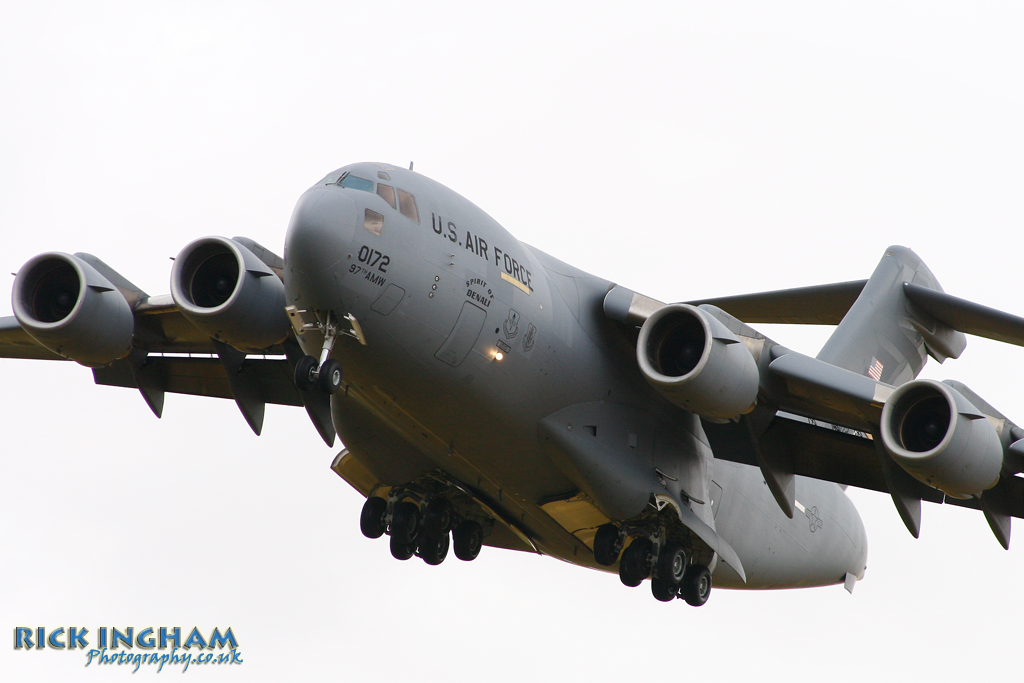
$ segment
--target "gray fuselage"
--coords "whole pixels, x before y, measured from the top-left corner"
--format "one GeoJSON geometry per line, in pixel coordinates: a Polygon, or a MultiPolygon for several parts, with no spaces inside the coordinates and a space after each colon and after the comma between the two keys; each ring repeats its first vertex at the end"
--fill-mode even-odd
{"type": "MultiPolygon", "coordinates": [[[[605,518],[621,520],[650,504],[649,496],[628,495],[623,491],[663,487],[668,497],[688,507],[732,546],[742,561],[747,583],[726,563],[712,562],[716,587],[785,588],[841,583],[848,574],[861,578],[866,565],[866,534],[853,504],[838,485],[799,477],[797,484],[798,513],[792,520],[782,513],[757,468],[714,459],[699,417],[668,402],[648,385],[636,367],[635,331],[605,317],[601,304],[612,283],[583,272],[523,244],[468,200],[420,174],[386,165],[363,163],[341,168],[307,191],[298,201],[287,234],[284,259],[288,303],[303,309],[349,314],[357,320],[367,344],[343,337],[331,352],[344,368],[346,388],[332,398],[333,418],[340,437],[383,486],[400,485],[437,470],[476,490],[528,536],[537,550],[575,564],[598,569],[586,536],[553,511],[584,490],[605,518]]],[[[307,354],[318,356],[323,337],[311,332],[299,340],[307,354]]]]}

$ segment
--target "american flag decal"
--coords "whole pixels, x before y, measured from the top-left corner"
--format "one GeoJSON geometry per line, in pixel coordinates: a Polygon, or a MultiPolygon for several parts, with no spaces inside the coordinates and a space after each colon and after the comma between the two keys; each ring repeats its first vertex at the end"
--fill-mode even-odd
{"type": "Polygon", "coordinates": [[[876,381],[880,381],[884,366],[878,359],[873,357],[872,362],[867,371],[867,374],[876,381]]]}

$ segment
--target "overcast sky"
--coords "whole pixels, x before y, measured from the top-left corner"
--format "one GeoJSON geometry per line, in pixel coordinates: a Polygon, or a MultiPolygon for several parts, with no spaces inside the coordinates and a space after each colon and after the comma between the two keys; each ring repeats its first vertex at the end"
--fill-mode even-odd
{"type": "MultiPolygon", "coordinates": [[[[294,200],[326,172],[355,160],[409,164],[479,204],[520,239],[581,268],[666,301],[865,278],[891,243],[913,247],[952,294],[1024,315],[1020,272],[1024,202],[1023,10],[1014,3],[663,3],[640,9],[617,3],[112,2],[0,3],[0,272],[9,273],[43,250],[90,251],[152,294],[167,293],[171,257],[196,236],[247,235],[279,253],[294,200]]],[[[136,392],[92,385],[91,372],[72,363],[0,361],[0,630],[26,626],[232,627],[245,660],[241,667],[189,671],[188,676],[235,680],[600,680],[669,676],[689,680],[884,680],[899,677],[985,680],[1019,670],[1017,616],[1024,608],[1024,538],[1003,552],[979,513],[928,505],[917,542],[907,533],[887,496],[852,492],[869,532],[868,572],[851,597],[840,587],[762,593],[717,590],[702,609],[655,602],[646,587],[628,590],[612,575],[580,569],[548,558],[486,548],[475,563],[395,562],[384,540],[365,540],[356,525],[362,498],[328,469],[333,456],[299,409],[268,407],[263,437],[254,437],[232,402],[170,395],[158,421],[136,392]]],[[[962,380],[1013,419],[1024,421],[1024,350],[972,338],[963,359],[926,367],[924,376],[962,380]]],[[[5,680],[125,680],[126,670],[87,668],[77,652],[14,652],[10,644],[0,649],[5,680]]],[[[814,355],[829,330],[776,327],[763,330],[785,345],[814,355]]],[[[0,303],[8,300],[13,277],[0,278],[0,303]]]]}

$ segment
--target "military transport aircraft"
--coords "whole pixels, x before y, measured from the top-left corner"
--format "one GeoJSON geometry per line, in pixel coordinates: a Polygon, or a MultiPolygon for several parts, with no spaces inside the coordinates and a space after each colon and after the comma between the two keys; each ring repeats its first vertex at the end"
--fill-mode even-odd
{"type": "Polygon", "coordinates": [[[451,190],[409,169],[363,162],[330,173],[299,198],[286,234],[283,259],[248,238],[202,237],[185,246],[173,262],[169,295],[150,296],[91,254],[50,252],[33,257],[17,272],[12,297],[14,316],[0,319],[0,357],[74,360],[92,369],[98,384],[137,388],[158,417],[167,391],[232,399],[258,435],[267,403],[302,406],[328,446],[339,436],[344,445],[331,468],[366,498],[359,523],[367,538],[388,536],[393,557],[439,564],[452,548],[459,560],[474,560],[483,545],[547,554],[584,567],[616,572],[632,588],[648,579],[655,598],[704,605],[712,587],[764,589],[844,584],[850,591],[866,567],[866,533],[845,486],[887,491],[912,535],[919,535],[922,501],[980,508],[1001,545],[1009,547],[1011,518],[1024,515],[1024,431],[961,383],[915,379],[929,355],[939,361],[960,356],[968,333],[1024,345],[1024,320],[946,294],[912,250],[890,246],[868,280],[668,305],[568,265],[518,241],[480,209],[451,190]],[[831,324],[838,327],[815,358],[789,350],[753,330],[749,323],[831,324]]]}

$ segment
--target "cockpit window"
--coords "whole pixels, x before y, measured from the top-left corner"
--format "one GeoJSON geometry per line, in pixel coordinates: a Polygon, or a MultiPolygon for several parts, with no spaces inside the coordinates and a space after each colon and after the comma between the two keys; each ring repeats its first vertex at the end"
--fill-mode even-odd
{"type": "Polygon", "coordinates": [[[368,208],[364,209],[364,228],[373,234],[380,235],[382,231],[384,216],[368,208]]]}
{"type": "Polygon", "coordinates": [[[373,192],[374,185],[373,181],[349,174],[345,174],[338,183],[342,187],[364,191],[373,192]]]}
{"type": "Polygon", "coordinates": [[[419,223],[418,211],[414,196],[400,189],[397,189],[400,211],[403,215],[417,223],[419,223]]]}
{"type": "Polygon", "coordinates": [[[390,186],[378,183],[377,188],[377,194],[387,202],[393,209],[396,208],[396,202],[394,189],[390,186]]]}

